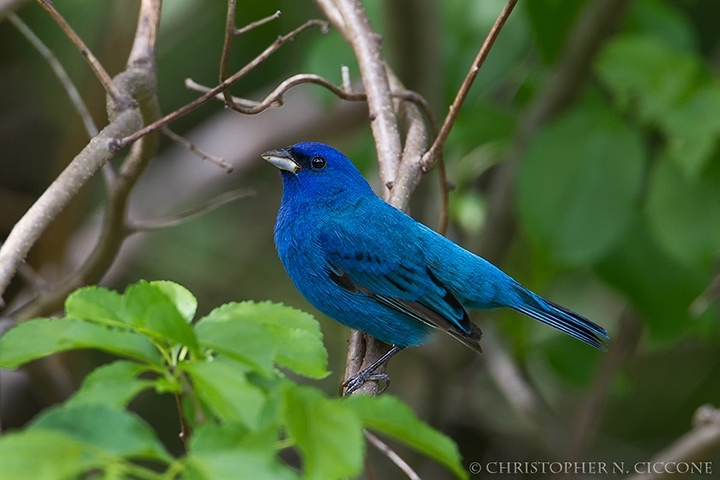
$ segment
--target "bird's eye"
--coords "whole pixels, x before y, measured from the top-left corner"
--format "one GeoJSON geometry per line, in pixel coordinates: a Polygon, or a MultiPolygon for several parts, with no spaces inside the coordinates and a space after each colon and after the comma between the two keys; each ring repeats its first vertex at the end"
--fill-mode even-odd
{"type": "Polygon", "coordinates": [[[321,169],[325,167],[326,165],[326,159],[320,156],[316,156],[311,159],[311,164],[313,168],[317,169],[321,169]]]}

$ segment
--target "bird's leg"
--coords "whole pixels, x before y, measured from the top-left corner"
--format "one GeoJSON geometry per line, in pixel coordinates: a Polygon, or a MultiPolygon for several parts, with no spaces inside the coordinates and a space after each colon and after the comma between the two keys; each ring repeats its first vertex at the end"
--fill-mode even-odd
{"type": "Polygon", "coordinates": [[[343,396],[348,396],[368,381],[382,381],[389,382],[389,376],[384,373],[373,373],[376,369],[388,361],[393,356],[404,348],[394,345],[391,349],[368,367],[347,379],[342,385],[345,389],[343,396]]]}

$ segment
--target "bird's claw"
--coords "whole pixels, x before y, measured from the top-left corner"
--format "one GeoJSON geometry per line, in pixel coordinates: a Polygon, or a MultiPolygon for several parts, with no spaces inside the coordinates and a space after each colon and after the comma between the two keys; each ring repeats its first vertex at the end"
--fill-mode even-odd
{"type": "Polygon", "coordinates": [[[378,392],[379,394],[389,386],[389,375],[385,373],[375,373],[365,370],[347,379],[342,385],[345,389],[343,396],[348,396],[361,387],[368,381],[375,381],[382,384],[378,392]]]}

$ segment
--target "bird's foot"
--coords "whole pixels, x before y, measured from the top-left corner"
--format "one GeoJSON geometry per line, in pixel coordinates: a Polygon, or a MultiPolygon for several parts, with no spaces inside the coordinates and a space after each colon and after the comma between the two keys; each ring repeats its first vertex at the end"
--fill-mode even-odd
{"type": "Polygon", "coordinates": [[[378,393],[382,392],[389,386],[389,375],[385,373],[373,373],[373,369],[366,369],[347,379],[341,386],[345,389],[343,395],[344,396],[348,396],[361,387],[368,381],[375,381],[379,383],[378,393]]]}

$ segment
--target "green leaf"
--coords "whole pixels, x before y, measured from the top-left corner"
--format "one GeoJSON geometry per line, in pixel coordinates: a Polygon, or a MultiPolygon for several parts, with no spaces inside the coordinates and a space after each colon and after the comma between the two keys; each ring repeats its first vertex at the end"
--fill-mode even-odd
{"type": "Polygon", "coordinates": [[[646,36],[650,36],[676,49],[690,51],[695,50],[698,43],[697,35],[693,23],[679,5],[661,0],[645,0],[638,2],[631,2],[624,29],[646,36]]]}
{"type": "Polygon", "coordinates": [[[183,286],[170,281],[153,281],[149,284],[156,286],[174,303],[176,308],[187,322],[191,323],[195,315],[197,308],[197,300],[193,294],[183,286]]]}
{"type": "Polygon", "coordinates": [[[720,109],[720,85],[715,82],[704,86],[693,93],[691,97],[679,104],[663,117],[663,129],[669,136],[667,148],[665,154],[667,158],[680,168],[685,177],[689,180],[696,180],[715,152],[720,134],[720,117],[717,113],[720,109]]]}
{"type": "Polygon", "coordinates": [[[239,364],[217,357],[208,361],[194,362],[188,362],[181,364],[181,368],[190,374],[196,393],[203,402],[222,420],[239,421],[251,429],[257,428],[261,411],[266,402],[266,397],[262,390],[248,381],[242,368],[237,368],[239,364]]]}
{"type": "Polygon", "coordinates": [[[218,310],[214,310],[209,316],[200,320],[194,329],[201,345],[245,363],[255,369],[264,376],[269,377],[275,373],[274,362],[276,355],[276,347],[271,334],[261,324],[235,319],[231,316],[215,315],[218,310]]]}
{"type": "Polygon", "coordinates": [[[108,327],[73,318],[59,318],[57,319],[38,319],[26,321],[11,329],[0,338],[0,368],[14,368],[29,361],[55,353],[79,349],[96,349],[157,365],[163,365],[159,352],[147,338],[134,332],[108,328],[108,327]]]}
{"type": "Polygon", "coordinates": [[[69,406],[74,406],[86,404],[99,404],[118,409],[124,408],[139,392],[153,386],[155,382],[148,380],[143,380],[136,378],[140,373],[148,370],[145,366],[131,361],[119,360],[97,368],[85,378],[79,390],[65,403],[69,406]]]}
{"type": "Polygon", "coordinates": [[[659,40],[639,35],[618,37],[609,43],[599,57],[596,65],[599,75],[613,90],[621,105],[628,106],[636,99],[642,119],[657,124],[662,123],[663,117],[692,92],[701,71],[699,57],[674,50],[659,40]]]}
{"type": "Polygon", "coordinates": [[[66,480],[72,478],[79,478],[81,474],[93,469],[99,468],[112,460],[97,447],[77,440],[72,437],[61,432],[31,429],[20,432],[7,433],[0,437],[0,478],[7,479],[57,480],[66,480]]]}
{"type": "Polygon", "coordinates": [[[123,297],[117,292],[102,287],[92,286],[81,288],[69,295],[65,303],[65,313],[67,317],[82,319],[111,325],[126,324],[125,320],[122,316],[123,306],[123,297]]]}
{"type": "Polygon", "coordinates": [[[188,479],[200,478],[211,480],[237,479],[242,480],[268,479],[295,480],[299,478],[296,472],[279,462],[276,456],[276,447],[278,440],[276,427],[257,433],[249,433],[240,425],[226,422],[221,425],[208,422],[194,431],[191,439],[187,461],[190,468],[188,479]]]}
{"type": "Polygon", "coordinates": [[[123,314],[127,322],[144,332],[153,334],[156,339],[186,346],[195,352],[199,352],[199,344],[191,327],[177,308],[173,300],[164,292],[162,287],[141,281],[128,287],[124,295],[124,309],[123,314]]]}
{"type": "MultiPolygon", "coordinates": [[[[241,337],[245,328],[248,324],[260,325],[267,333],[274,345],[274,358],[275,362],[300,374],[312,378],[323,378],[329,374],[326,369],[327,361],[327,353],[322,342],[322,334],[316,320],[309,314],[283,305],[270,302],[244,302],[240,303],[230,303],[215,309],[207,316],[198,321],[196,328],[206,339],[209,335],[216,347],[208,344],[211,348],[222,347],[227,353],[239,358],[244,356],[246,361],[251,358],[262,371],[266,368],[267,352],[258,354],[255,348],[247,344],[247,348],[239,346],[231,351],[227,341],[220,346],[217,341],[218,329],[225,329],[228,335],[237,338],[241,337]],[[206,322],[220,322],[220,326],[205,326],[206,322]]],[[[249,335],[259,335],[255,328],[248,327],[249,335]]]]}
{"type": "Polygon", "coordinates": [[[533,239],[548,250],[557,259],[568,264],[586,264],[595,261],[608,251],[619,241],[631,217],[640,192],[645,158],[644,144],[636,131],[604,109],[587,107],[572,112],[544,129],[533,140],[528,148],[519,174],[518,187],[518,203],[521,220],[533,239]]]}
{"type": "Polygon", "coordinates": [[[114,409],[103,405],[80,405],[78,406],[64,406],[51,409],[42,414],[38,419],[31,424],[30,430],[51,431],[62,433],[75,439],[95,446],[112,455],[124,457],[139,458],[169,462],[173,459],[156,437],[153,430],[141,419],[136,415],[126,411],[114,409]]]}
{"type": "Polygon", "coordinates": [[[702,264],[710,261],[720,248],[720,181],[709,175],[692,182],[679,171],[678,167],[666,159],[661,159],[651,177],[647,205],[647,213],[650,225],[660,244],[677,259],[686,264],[702,264]]]}
{"type": "Polygon", "coordinates": [[[363,456],[362,426],[358,417],[353,410],[338,400],[327,399],[319,391],[307,387],[295,386],[286,390],[284,399],[283,416],[289,437],[294,440],[302,455],[305,474],[308,479],[336,479],[355,476],[361,471],[363,456]]]}
{"type": "Polygon", "coordinates": [[[601,262],[596,267],[596,271],[603,280],[628,296],[634,306],[641,311],[652,341],[665,343],[677,341],[684,332],[695,330],[703,331],[707,322],[716,322],[709,311],[700,318],[690,318],[688,309],[692,301],[699,296],[711,279],[710,269],[682,264],[660,247],[646,224],[646,218],[638,215],[639,218],[634,221],[623,242],[601,262]]]}
{"type": "Polygon", "coordinates": [[[373,397],[356,395],[343,400],[344,404],[353,409],[360,418],[364,426],[389,436],[440,462],[446,466],[459,478],[464,479],[468,477],[467,471],[462,464],[460,454],[455,443],[448,437],[432,428],[417,418],[412,410],[404,403],[395,397],[388,395],[373,397]]]}

